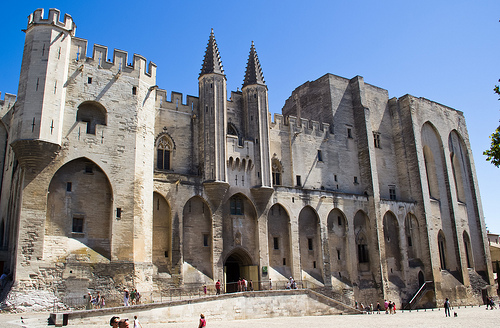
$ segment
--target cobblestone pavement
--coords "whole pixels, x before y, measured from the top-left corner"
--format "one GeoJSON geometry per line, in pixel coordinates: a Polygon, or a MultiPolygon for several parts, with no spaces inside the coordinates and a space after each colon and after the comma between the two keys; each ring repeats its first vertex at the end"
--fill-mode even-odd
{"type": "MultiPolygon", "coordinates": [[[[484,306],[478,307],[465,307],[451,309],[452,317],[445,317],[443,310],[425,311],[399,312],[394,315],[379,314],[367,315],[349,315],[294,317],[283,317],[263,319],[256,319],[225,321],[214,321],[207,317],[207,327],[230,328],[260,327],[281,328],[288,328],[292,326],[296,328],[327,327],[369,327],[373,328],[408,327],[492,327],[497,326],[500,318],[500,310],[485,310],[484,306]],[[454,311],[458,316],[453,318],[454,311]]],[[[45,327],[55,327],[47,325],[48,313],[25,314],[0,314],[0,327],[11,328],[28,327],[32,328],[45,327]],[[22,316],[24,324],[20,322],[22,316]]],[[[155,322],[142,322],[143,328],[158,328],[162,327],[171,328],[196,328],[198,324],[198,314],[193,314],[193,319],[189,322],[171,322],[167,323],[155,322]]],[[[88,324],[84,322],[70,322],[69,327],[109,327],[109,318],[108,321],[103,320],[102,324],[88,324]]],[[[122,317],[133,318],[134,313],[120,316],[122,317]]]]}

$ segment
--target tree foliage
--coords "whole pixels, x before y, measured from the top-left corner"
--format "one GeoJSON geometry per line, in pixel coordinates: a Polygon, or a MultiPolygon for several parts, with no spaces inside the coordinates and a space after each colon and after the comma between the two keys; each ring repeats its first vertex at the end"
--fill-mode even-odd
{"type": "MultiPolygon", "coordinates": [[[[490,149],[487,150],[482,153],[487,156],[486,160],[491,162],[491,163],[497,167],[500,167],[500,125],[490,137],[491,141],[490,149]]],[[[499,95],[500,95],[500,86],[496,85],[494,89],[494,92],[499,95]]]]}

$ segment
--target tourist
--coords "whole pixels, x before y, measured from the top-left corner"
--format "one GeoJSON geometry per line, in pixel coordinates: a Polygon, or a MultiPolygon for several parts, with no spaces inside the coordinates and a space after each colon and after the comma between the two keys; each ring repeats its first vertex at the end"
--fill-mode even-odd
{"type": "Polygon", "coordinates": [[[386,314],[388,314],[389,302],[386,300],[384,300],[385,315],[386,314]]]}
{"type": "Polygon", "coordinates": [[[101,299],[100,292],[98,291],[96,296],[93,300],[92,302],[94,307],[95,308],[99,308],[100,306],[101,299]]]}
{"type": "Polygon", "coordinates": [[[252,291],[253,291],[253,284],[251,278],[248,283],[249,290],[252,291]]]}
{"type": "Polygon", "coordinates": [[[0,286],[2,290],[4,289],[8,279],[8,276],[6,272],[4,272],[0,277],[0,286]]]}
{"type": "Polygon", "coordinates": [[[133,289],[132,290],[130,293],[130,301],[133,306],[135,303],[136,295],[136,291],[137,290],[133,289]]]}
{"type": "Polygon", "coordinates": [[[270,288],[268,289],[272,290],[272,281],[270,277],[269,280],[269,286],[270,288]]]}
{"type": "Polygon", "coordinates": [[[118,328],[129,328],[129,324],[128,319],[122,319],[120,320],[119,320],[118,324],[118,328]]]}
{"type": "Polygon", "coordinates": [[[216,291],[216,295],[220,295],[221,287],[220,279],[219,281],[218,279],[215,285],[216,291]]]}
{"type": "Polygon", "coordinates": [[[140,304],[141,295],[137,289],[135,289],[135,300],[136,304],[140,304]]]}
{"type": "Polygon", "coordinates": [[[105,297],[103,296],[101,296],[101,298],[99,306],[100,308],[104,308],[105,306],[105,297]]]}
{"type": "Polygon", "coordinates": [[[393,310],[394,304],[393,305],[392,301],[389,301],[388,305],[389,309],[389,313],[392,314],[393,314],[393,310]]]}
{"type": "Polygon", "coordinates": [[[134,328],[143,328],[141,323],[140,323],[138,318],[136,314],[134,317],[134,328]]]}
{"type": "Polygon", "coordinates": [[[125,288],[124,293],[124,306],[129,306],[129,302],[130,294],[127,288],[125,288]]]}
{"type": "Polygon", "coordinates": [[[205,285],[203,285],[203,289],[204,295],[207,295],[207,286],[205,285]]]}
{"type": "Polygon", "coordinates": [[[86,310],[91,310],[93,306],[92,303],[92,296],[90,292],[87,292],[89,293],[85,296],[84,297],[86,300],[86,310]]]}
{"type": "Polygon", "coordinates": [[[113,316],[110,320],[110,326],[112,326],[114,328],[118,328],[119,320],[121,319],[117,316],[113,316]]]}
{"type": "Polygon", "coordinates": [[[245,291],[249,290],[248,289],[248,283],[246,279],[244,277],[242,281],[243,281],[244,292],[245,291]]]}
{"type": "Polygon", "coordinates": [[[377,310],[377,314],[380,314],[381,306],[379,302],[377,302],[377,308],[376,306],[377,310]]]}
{"type": "Polygon", "coordinates": [[[197,328],[201,328],[206,326],[206,322],[205,318],[203,314],[200,315],[199,327],[197,328]]]}
{"type": "Polygon", "coordinates": [[[445,315],[445,317],[449,317],[451,316],[450,313],[450,303],[448,298],[447,297],[444,303],[445,315]]]}

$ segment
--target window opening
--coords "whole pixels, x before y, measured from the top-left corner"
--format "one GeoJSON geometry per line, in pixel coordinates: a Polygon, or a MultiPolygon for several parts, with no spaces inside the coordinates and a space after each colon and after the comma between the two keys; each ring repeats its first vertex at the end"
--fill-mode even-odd
{"type": "Polygon", "coordinates": [[[308,238],[308,250],[312,250],[311,251],[313,250],[313,240],[312,238],[308,238]]]}
{"type": "Polygon", "coordinates": [[[273,239],[274,249],[277,250],[279,249],[279,239],[278,237],[274,237],[273,239]]]}
{"type": "Polygon", "coordinates": [[[317,158],[318,162],[322,162],[323,161],[322,152],[321,150],[317,150],[317,158]]]}
{"type": "Polygon", "coordinates": [[[203,234],[203,246],[205,247],[209,246],[209,235],[207,234],[203,234]]]}
{"type": "Polygon", "coordinates": [[[116,208],[116,218],[121,218],[122,214],[122,209],[120,208],[116,208]]]}
{"type": "Polygon", "coordinates": [[[230,214],[233,215],[243,215],[244,213],[243,202],[242,198],[238,197],[232,197],[230,201],[230,214]]]}
{"type": "Polygon", "coordinates": [[[352,129],[350,128],[347,129],[347,134],[348,138],[352,138],[352,129]]]}
{"type": "Polygon", "coordinates": [[[296,185],[300,187],[301,185],[301,177],[300,175],[296,175],[296,185]]]}
{"type": "Polygon", "coordinates": [[[67,192],[71,192],[72,190],[72,182],[67,182],[66,190],[67,192]]]}
{"type": "Polygon", "coordinates": [[[75,233],[83,233],[83,228],[84,218],[80,216],[75,216],[73,217],[72,232],[75,233]]]}
{"type": "Polygon", "coordinates": [[[381,148],[380,143],[380,133],[377,132],[373,132],[374,142],[374,147],[377,148],[381,148]]]}

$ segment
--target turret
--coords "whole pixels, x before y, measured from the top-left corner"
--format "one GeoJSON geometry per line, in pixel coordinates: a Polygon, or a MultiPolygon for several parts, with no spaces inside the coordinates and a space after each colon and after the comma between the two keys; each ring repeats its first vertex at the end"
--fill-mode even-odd
{"type": "Polygon", "coordinates": [[[260,186],[271,186],[271,165],[270,160],[269,129],[268,98],[267,89],[258,57],[252,40],[252,42],[249,55],[242,90],[243,98],[245,129],[245,135],[246,139],[253,140],[255,148],[255,160],[257,179],[260,183],[260,186]]]}
{"type": "Polygon", "coordinates": [[[71,40],[75,33],[76,27],[70,15],[64,15],[64,21],[60,22],[60,12],[56,9],[50,9],[47,20],[43,18],[43,9],[37,9],[28,19],[20,78],[18,93],[17,108],[13,121],[14,133],[11,137],[12,146],[21,165],[29,163],[33,165],[44,157],[51,156],[60,149],[62,134],[62,120],[65,102],[65,86],[68,76],[68,69],[70,54],[71,40]]]}
{"type": "Polygon", "coordinates": [[[226,144],[225,140],[227,120],[226,106],[226,78],[221,61],[219,52],[215,38],[212,29],[209,39],[202,68],[200,73],[199,80],[200,127],[200,152],[202,155],[200,159],[200,164],[203,169],[203,179],[206,181],[221,181],[226,182],[227,178],[225,161],[226,155],[226,144]]]}

